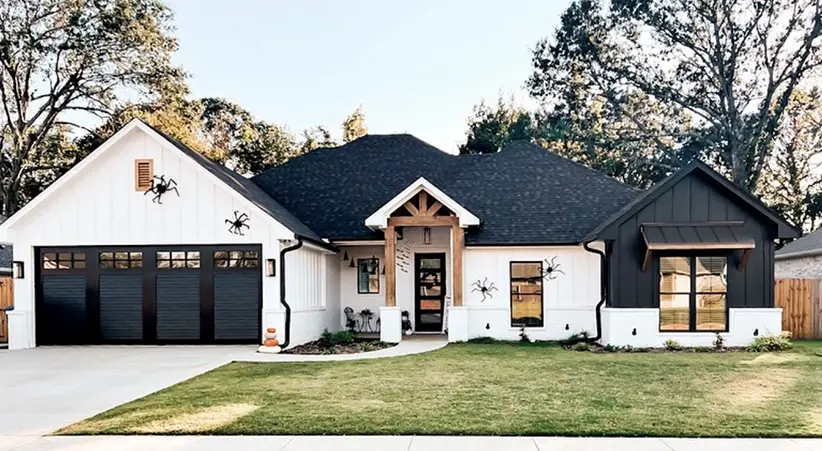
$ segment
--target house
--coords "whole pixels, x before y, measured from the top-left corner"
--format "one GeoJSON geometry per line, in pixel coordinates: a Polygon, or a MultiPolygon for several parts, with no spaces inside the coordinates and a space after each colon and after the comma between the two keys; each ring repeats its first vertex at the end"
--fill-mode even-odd
{"type": "Polygon", "coordinates": [[[806,278],[822,278],[822,228],[817,230],[797,240],[793,241],[776,251],[775,256],[775,274],[777,279],[806,278]]]}
{"type": "Polygon", "coordinates": [[[516,142],[494,155],[458,156],[447,154],[410,135],[369,135],[337,148],[319,149],[248,179],[210,161],[141,121],[135,119],[0,226],[0,240],[14,244],[16,309],[10,313],[10,348],[17,349],[43,344],[98,343],[260,343],[263,329],[276,326],[286,347],[316,339],[323,329],[338,330],[346,326],[346,310],[374,312],[358,326],[379,332],[383,341],[398,342],[403,338],[403,312],[408,312],[412,333],[445,333],[451,342],[484,336],[517,340],[523,329],[531,339],[556,340],[585,330],[604,344],[659,347],[669,337],[685,345],[708,345],[722,332],[728,344],[745,345],[757,335],[781,332],[781,310],[774,308],[774,240],[797,237],[798,232],[756,199],[697,161],[643,193],[528,142],[516,142]]]}

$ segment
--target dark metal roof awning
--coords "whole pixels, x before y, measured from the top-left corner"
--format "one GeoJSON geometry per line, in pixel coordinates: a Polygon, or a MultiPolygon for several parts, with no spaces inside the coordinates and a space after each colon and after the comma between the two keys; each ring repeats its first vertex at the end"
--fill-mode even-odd
{"type": "Polygon", "coordinates": [[[692,251],[697,250],[741,250],[745,251],[739,265],[740,269],[744,268],[751,250],[755,248],[755,241],[742,221],[726,221],[722,222],[682,223],[642,223],[640,229],[646,245],[646,253],[643,267],[645,271],[650,260],[651,251],[672,250],[692,251]]]}

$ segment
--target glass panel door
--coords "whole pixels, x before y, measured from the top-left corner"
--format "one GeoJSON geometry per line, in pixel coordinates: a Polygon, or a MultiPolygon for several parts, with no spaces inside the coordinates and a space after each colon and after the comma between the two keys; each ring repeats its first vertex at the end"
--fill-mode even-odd
{"type": "Polygon", "coordinates": [[[416,323],[414,329],[418,331],[425,331],[438,332],[442,331],[446,291],[445,256],[444,252],[435,254],[416,254],[415,259],[415,313],[416,323]]]}

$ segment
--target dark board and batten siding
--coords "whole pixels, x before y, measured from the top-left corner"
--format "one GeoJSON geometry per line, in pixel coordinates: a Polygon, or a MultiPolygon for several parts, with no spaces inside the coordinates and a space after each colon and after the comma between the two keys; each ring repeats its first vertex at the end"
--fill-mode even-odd
{"type": "Polygon", "coordinates": [[[610,256],[610,307],[623,308],[659,308],[658,285],[659,261],[657,253],[646,271],[642,271],[642,263],[645,252],[645,245],[640,232],[640,224],[652,222],[695,222],[740,220],[745,222],[748,231],[755,241],[756,248],[752,251],[746,267],[741,271],[736,268],[743,251],[725,252],[720,253],[728,256],[728,284],[727,305],[731,308],[774,307],[774,278],[773,265],[775,226],[741,202],[735,201],[733,195],[711,180],[696,173],[691,173],[662,193],[634,215],[604,230],[600,236],[607,240],[614,240],[613,252],[610,256]]]}

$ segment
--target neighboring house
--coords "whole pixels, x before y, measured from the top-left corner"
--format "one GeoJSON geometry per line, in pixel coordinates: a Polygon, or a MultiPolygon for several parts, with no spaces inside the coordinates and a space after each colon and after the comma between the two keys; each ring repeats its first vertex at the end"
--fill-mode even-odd
{"type": "Polygon", "coordinates": [[[776,278],[822,278],[822,229],[818,229],[808,235],[789,243],[777,251],[775,255],[776,262],[775,267],[775,272],[776,278]]]}
{"type": "Polygon", "coordinates": [[[796,237],[798,232],[758,201],[701,163],[692,164],[643,193],[528,142],[516,142],[494,155],[458,156],[447,154],[410,135],[369,135],[337,148],[316,150],[247,180],[135,119],[1,226],[0,239],[14,244],[14,255],[26,274],[15,285],[16,308],[10,315],[11,349],[47,344],[86,343],[259,343],[264,329],[275,326],[288,346],[316,339],[323,329],[340,330],[346,325],[345,309],[374,311],[371,328],[379,327],[382,340],[396,343],[402,339],[401,313],[408,310],[413,333],[447,333],[450,342],[485,336],[517,340],[523,327],[531,339],[563,339],[585,330],[605,344],[659,347],[669,337],[685,345],[709,345],[720,331],[731,345],[747,344],[757,335],[781,332],[781,310],[773,307],[773,241],[796,237]],[[177,182],[155,202],[149,189],[153,175],[177,182]]]}

